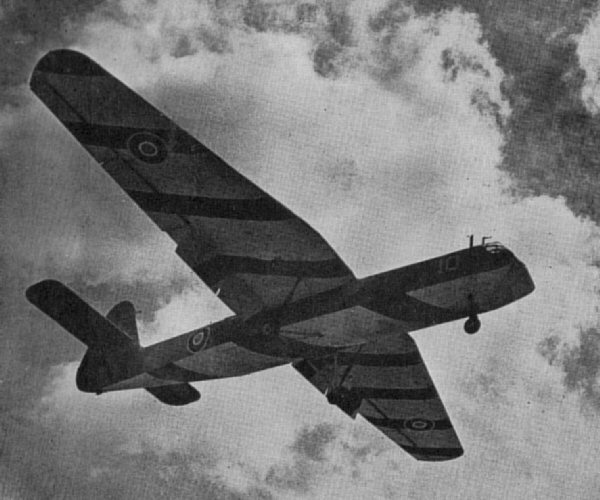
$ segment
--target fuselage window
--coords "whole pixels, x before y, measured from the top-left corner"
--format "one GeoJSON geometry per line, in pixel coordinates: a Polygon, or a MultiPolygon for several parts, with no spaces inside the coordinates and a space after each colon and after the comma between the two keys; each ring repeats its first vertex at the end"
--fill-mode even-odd
{"type": "Polygon", "coordinates": [[[452,255],[447,258],[446,263],[446,269],[448,272],[457,270],[459,265],[459,259],[457,255],[452,255]]]}
{"type": "Polygon", "coordinates": [[[438,267],[439,265],[438,272],[441,273],[451,272],[458,269],[460,260],[458,255],[450,255],[450,256],[443,258],[438,261],[438,267]]]}

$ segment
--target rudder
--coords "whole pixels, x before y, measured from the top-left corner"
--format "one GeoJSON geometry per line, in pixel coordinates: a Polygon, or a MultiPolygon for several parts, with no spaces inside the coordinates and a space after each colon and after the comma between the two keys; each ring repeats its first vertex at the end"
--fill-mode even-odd
{"type": "Polygon", "coordinates": [[[139,347],[139,337],[137,328],[135,307],[130,301],[124,301],[115,305],[107,314],[106,318],[126,334],[139,347]]]}

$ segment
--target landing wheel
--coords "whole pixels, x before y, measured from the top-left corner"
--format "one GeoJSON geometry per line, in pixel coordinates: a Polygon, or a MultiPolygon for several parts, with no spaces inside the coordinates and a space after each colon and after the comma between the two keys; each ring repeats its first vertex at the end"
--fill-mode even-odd
{"type": "Polygon", "coordinates": [[[473,294],[470,293],[467,297],[469,304],[469,316],[467,320],[464,325],[464,329],[467,334],[474,334],[478,332],[481,326],[481,323],[477,315],[478,307],[473,294]]]}
{"type": "Polygon", "coordinates": [[[464,327],[464,329],[467,334],[474,334],[478,332],[481,326],[481,322],[475,314],[475,316],[468,317],[470,318],[465,322],[464,327]]]}

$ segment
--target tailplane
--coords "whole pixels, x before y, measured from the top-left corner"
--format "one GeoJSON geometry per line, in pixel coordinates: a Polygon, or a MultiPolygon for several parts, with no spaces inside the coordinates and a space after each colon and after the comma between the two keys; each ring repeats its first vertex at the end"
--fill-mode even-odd
{"type": "MultiPolygon", "coordinates": [[[[56,280],[44,280],[27,289],[26,294],[28,300],[88,347],[77,372],[76,383],[79,390],[99,394],[107,390],[116,390],[110,386],[145,373],[144,367],[143,350],[140,346],[136,322],[134,305],[128,301],[121,302],[114,306],[105,317],[89,305],[66,286],[56,280]]],[[[164,378],[153,372],[148,374],[153,380],[153,386],[146,386],[143,380],[138,387],[142,387],[163,403],[171,405],[184,405],[197,401],[201,394],[192,386],[179,379],[175,380],[165,377],[163,385],[156,385],[156,377],[164,378]]]]}
{"type": "Polygon", "coordinates": [[[131,349],[136,347],[136,343],[117,326],[113,322],[117,322],[123,319],[122,303],[111,310],[113,321],[109,320],[90,306],[66,286],[56,280],[44,280],[28,288],[25,294],[28,300],[91,349],[98,350],[131,349]],[[118,308],[117,312],[113,313],[118,308]]]}
{"type": "Polygon", "coordinates": [[[87,345],[88,349],[78,369],[76,383],[80,391],[101,393],[106,386],[134,376],[142,372],[143,362],[135,324],[135,310],[130,302],[121,302],[110,311],[108,319],[94,309],[62,283],[52,280],[44,280],[27,289],[26,294],[29,301],[54,320],[80,341],[87,345]]]}

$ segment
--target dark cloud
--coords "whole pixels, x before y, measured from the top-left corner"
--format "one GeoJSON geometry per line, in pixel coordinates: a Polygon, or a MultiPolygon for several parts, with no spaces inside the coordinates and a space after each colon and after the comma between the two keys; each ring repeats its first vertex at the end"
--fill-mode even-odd
{"type": "Polygon", "coordinates": [[[192,46],[189,36],[185,34],[183,34],[178,37],[177,43],[171,52],[171,55],[176,58],[184,57],[186,56],[195,54],[196,52],[192,46]]]}
{"type": "Polygon", "coordinates": [[[581,329],[579,333],[578,344],[573,345],[569,343],[561,342],[559,336],[552,336],[545,339],[538,345],[538,350],[548,361],[551,365],[559,367],[563,373],[563,383],[567,391],[577,393],[581,396],[584,408],[600,412],[600,331],[596,328],[581,329]]]}
{"type": "Polygon", "coordinates": [[[324,13],[327,21],[325,25],[324,34],[324,39],[315,47],[313,56],[314,70],[323,77],[332,77],[339,76],[341,67],[339,59],[343,56],[343,51],[345,47],[352,46],[354,42],[353,35],[353,20],[347,11],[348,5],[337,2],[325,4],[324,13]]]}
{"type": "Polygon", "coordinates": [[[581,90],[584,74],[579,65],[575,35],[581,33],[597,6],[597,0],[578,0],[567,2],[556,0],[509,1],[441,0],[415,0],[410,2],[420,15],[458,7],[477,14],[481,23],[485,41],[489,44],[490,50],[507,77],[502,89],[511,104],[512,112],[506,131],[507,141],[504,148],[504,157],[501,167],[513,176],[515,193],[524,196],[547,194],[553,196],[562,195],[576,214],[587,215],[600,222],[600,181],[598,151],[600,147],[600,124],[585,108],[581,100],[581,90]]]}
{"type": "Polygon", "coordinates": [[[464,384],[463,389],[469,396],[483,405],[490,406],[498,406],[505,403],[505,396],[506,388],[498,373],[499,371],[498,367],[499,363],[495,360],[489,360],[489,366],[485,366],[487,371],[478,373],[474,373],[472,377],[464,384]]]}
{"type": "Polygon", "coordinates": [[[336,438],[337,434],[334,427],[328,423],[322,423],[312,427],[306,427],[302,428],[290,448],[293,453],[293,462],[289,464],[272,466],[267,474],[266,479],[267,484],[283,490],[291,490],[303,493],[308,493],[314,485],[319,477],[324,473],[324,467],[328,467],[325,452],[336,438]]]}
{"type": "Polygon", "coordinates": [[[267,31],[274,20],[274,10],[271,9],[268,4],[259,0],[248,0],[243,10],[243,20],[247,26],[251,27],[260,32],[267,31]]]}
{"type": "Polygon", "coordinates": [[[325,458],[325,452],[328,445],[335,439],[336,435],[335,428],[331,425],[326,423],[322,423],[311,429],[307,428],[303,428],[296,439],[291,448],[296,453],[301,457],[305,457],[310,460],[315,461],[323,461],[325,458]]]}
{"type": "Polygon", "coordinates": [[[0,105],[9,102],[15,104],[20,102],[19,93],[14,91],[15,87],[21,85],[27,81],[36,57],[44,50],[50,47],[68,45],[77,39],[79,33],[86,15],[103,2],[103,0],[51,0],[42,2],[33,0],[2,2],[2,15],[0,19],[0,64],[2,68],[0,75],[0,105]]]}
{"type": "MultiPolygon", "coordinates": [[[[6,432],[1,443],[0,484],[6,483],[4,478],[10,478],[10,486],[21,499],[53,498],[57,497],[69,499],[91,498],[187,498],[231,500],[272,498],[269,491],[256,484],[245,491],[238,491],[219,478],[215,471],[219,462],[211,445],[195,436],[190,437],[188,446],[182,449],[164,449],[162,445],[154,441],[151,434],[141,433],[142,441],[133,447],[132,440],[139,438],[134,421],[129,426],[122,420],[120,426],[99,425],[98,415],[89,415],[87,426],[84,414],[77,420],[39,408],[26,417],[16,420],[9,416],[0,421],[6,432]]],[[[132,408],[122,408],[129,413],[132,408]]]]}

